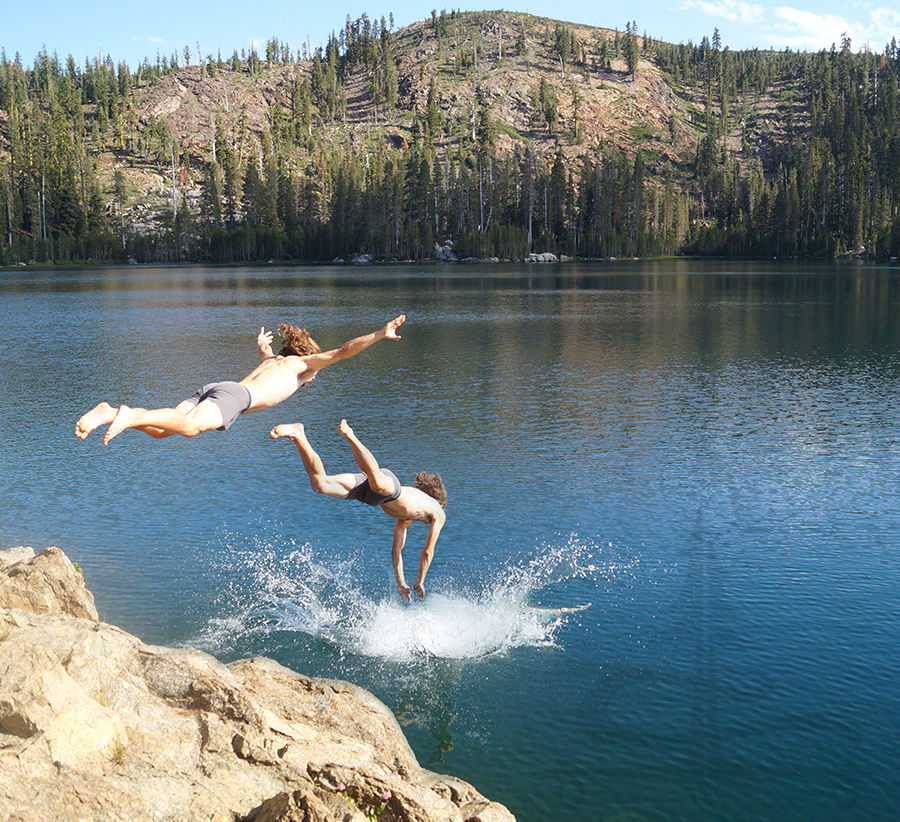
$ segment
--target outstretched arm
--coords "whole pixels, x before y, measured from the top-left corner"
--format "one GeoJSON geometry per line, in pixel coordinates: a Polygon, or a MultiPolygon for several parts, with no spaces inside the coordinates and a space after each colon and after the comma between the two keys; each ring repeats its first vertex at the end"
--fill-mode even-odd
{"type": "Polygon", "coordinates": [[[261,359],[264,360],[274,356],[274,353],[271,344],[273,340],[273,335],[272,331],[266,332],[264,327],[261,327],[257,340],[258,351],[261,359]]]}
{"type": "Polygon", "coordinates": [[[424,600],[425,594],[423,584],[434,555],[435,546],[446,518],[442,510],[440,516],[436,516],[432,522],[426,540],[425,546],[420,556],[417,578],[414,583],[413,588],[419,598],[424,600]]]}
{"type": "Polygon", "coordinates": [[[336,362],[356,355],[381,339],[388,339],[399,340],[400,336],[397,332],[398,327],[405,322],[406,316],[402,314],[386,324],[383,328],[378,331],[352,339],[337,349],[303,357],[304,362],[308,368],[317,371],[336,362]]]}
{"type": "Polygon", "coordinates": [[[397,519],[395,525],[393,534],[392,555],[392,561],[397,584],[397,590],[401,597],[407,602],[411,602],[411,590],[406,583],[404,575],[402,556],[402,551],[405,544],[406,536],[411,520],[405,520],[397,519]]]}

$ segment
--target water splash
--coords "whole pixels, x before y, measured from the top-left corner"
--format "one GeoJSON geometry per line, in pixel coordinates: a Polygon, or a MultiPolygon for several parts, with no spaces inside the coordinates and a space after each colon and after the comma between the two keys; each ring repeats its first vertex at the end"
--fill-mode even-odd
{"type": "Polygon", "coordinates": [[[574,578],[596,579],[616,573],[616,563],[595,561],[596,544],[583,544],[573,536],[496,570],[491,578],[472,584],[444,578],[442,588],[428,588],[427,600],[404,604],[392,590],[372,591],[373,583],[364,566],[371,564],[371,557],[335,559],[306,545],[274,544],[261,535],[228,552],[219,550],[222,600],[217,610],[225,610],[229,616],[211,618],[197,643],[219,653],[251,634],[300,633],[330,644],[344,654],[394,661],[425,657],[452,660],[466,660],[506,653],[515,648],[555,646],[559,628],[570,616],[560,606],[587,606],[585,602],[563,601],[565,582],[574,578]]]}
{"type": "Polygon", "coordinates": [[[459,595],[429,594],[425,602],[412,607],[390,600],[366,603],[359,613],[337,632],[343,646],[361,655],[399,660],[420,656],[431,656],[444,659],[473,659],[507,651],[516,647],[552,644],[558,620],[548,620],[540,613],[526,610],[516,598],[497,596],[470,597],[459,595]]]}

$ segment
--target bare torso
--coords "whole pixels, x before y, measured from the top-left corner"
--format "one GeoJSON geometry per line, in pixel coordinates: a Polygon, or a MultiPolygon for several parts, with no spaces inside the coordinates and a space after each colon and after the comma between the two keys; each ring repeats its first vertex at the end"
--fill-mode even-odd
{"type": "Polygon", "coordinates": [[[443,518],[443,510],[438,502],[432,497],[416,488],[408,486],[401,486],[401,494],[397,499],[386,503],[381,506],[382,510],[389,515],[397,519],[408,520],[430,523],[443,518]]]}
{"type": "Polygon", "coordinates": [[[250,391],[251,403],[247,411],[253,411],[270,408],[291,396],[301,386],[315,377],[315,371],[309,368],[303,358],[296,356],[283,357],[279,355],[270,357],[264,360],[246,377],[239,382],[250,391]]]}

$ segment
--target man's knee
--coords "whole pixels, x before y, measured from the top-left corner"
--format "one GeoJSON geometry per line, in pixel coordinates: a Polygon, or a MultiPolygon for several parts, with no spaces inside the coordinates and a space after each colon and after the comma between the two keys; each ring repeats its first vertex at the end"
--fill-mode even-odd
{"type": "Polygon", "coordinates": [[[326,476],[321,475],[315,475],[310,477],[310,483],[313,491],[320,494],[328,494],[329,489],[326,476]]]}
{"type": "Polygon", "coordinates": [[[367,477],[369,486],[373,493],[382,496],[387,496],[395,493],[395,487],[393,479],[389,476],[383,473],[379,473],[367,477]]]}
{"type": "Polygon", "coordinates": [[[206,425],[202,425],[190,419],[184,426],[180,433],[184,436],[190,438],[196,437],[200,434],[213,429],[206,425]]]}

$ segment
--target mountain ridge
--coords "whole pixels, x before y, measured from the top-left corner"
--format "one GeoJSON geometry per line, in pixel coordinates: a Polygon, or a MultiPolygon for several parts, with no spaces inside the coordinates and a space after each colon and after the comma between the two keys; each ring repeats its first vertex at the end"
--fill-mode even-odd
{"type": "MultiPolygon", "coordinates": [[[[821,177],[841,164],[863,162],[845,151],[847,140],[872,141],[875,128],[890,129],[897,115],[879,107],[878,84],[897,92],[897,52],[851,54],[848,43],[831,53],[731,52],[714,37],[678,46],[639,36],[633,22],[622,32],[500,10],[442,14],[395,31],[361,16],[311,54],[295,55],[273,38],[263,61],[256,53],[180,66],[177,55],[131,70],[96,61],[80,74],[70,57],[66,71],[45,52],[20,82],[31,100],[16,99],[11,63],[3,64],[0,103],[14,98],[13,110],[0,112],[0,160],[22,202],[21,233],[44,242],[29,249],[34,258],[59,256],[60,238],[75,234],[59,219],[45,218],[46,173],[17,158],[17,141],[28,135],[24,110],[44,121],[31,129],[47,134],[55,123],[54,103],[69,112],[72,148],[83,153],[69,179],[95,174],[93,194],[79,194],[85,216],[118,234],[123,251],[142,258],[235,260],[237,241],[212,238],[224,230],[253,229],[251,257],[326,259],[334,253],[368,252],[383,258],[428,258],[435,243],[461,239],[473,255],[519,256],[537,247],[578,255],[772,252],[833,256],[869,244],[885,254],[900,247],[900,179],[853,193],[863,213],[878,196],[891,202],[876,217],[848,213],[831,192],[812,202],[821,177]],[[372,231],[377,206],[392,225],[393,237],[372,231]],[[854,77],[864,91],[847,115],[844,87],[851,99],[854,77]],[[483,237],[502,219],[510,238],[483,237]],[[259,232],[278,231],[287,239],[258,241],[259,232]],[[772,225],[773,213],[782,208],[789,224],[772,225]],[[824,96],[830,85],[840,85],[840,100],[824,96]],[[179,243],[172,233],[197,239],[179,243]]],[[[17,198],[6,197],[7,258],[22,258],[12,226],[17,198]]],[[[883,151],[886,157],[897,145],[896,135],[883,151]]]]}

